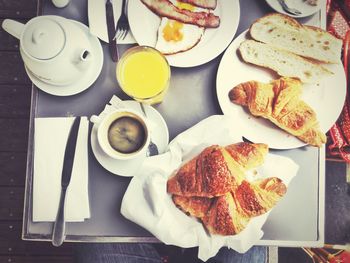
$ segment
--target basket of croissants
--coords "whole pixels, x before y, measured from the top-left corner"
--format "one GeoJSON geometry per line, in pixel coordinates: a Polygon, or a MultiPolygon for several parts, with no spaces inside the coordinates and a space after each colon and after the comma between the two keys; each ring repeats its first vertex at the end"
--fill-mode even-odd
{"type": "MultiPolygon", "coordinates": [[[[289,186],[293,179],[297,174],[299,167],[292,159],[270,152],[267,144],[243,142],[241,131],[236,127],[242,124],[238,121],[232,126],[232,116],[218,115],[213,115],[196,124],[173,139],[165,153],[145,160],[138,174],[131,180],[123,197],[120,211],[124,217],[139,225],[148,231],[163,243],[185,248],[198,247],[198,257],[204,261],[216,254],[221,247],[228,247],[243,254],[264,236],[263,226],[268,219],[270,223],[282,220],[281,215],[286,212],[285,208],[291,200],[287,193],[294,193],[289,186]],[[270,214],[270,210],[275,210],[274,215],[270,214]]],[[[276,231],[283,228],[282,224],[276,227],[276,231]]]]}

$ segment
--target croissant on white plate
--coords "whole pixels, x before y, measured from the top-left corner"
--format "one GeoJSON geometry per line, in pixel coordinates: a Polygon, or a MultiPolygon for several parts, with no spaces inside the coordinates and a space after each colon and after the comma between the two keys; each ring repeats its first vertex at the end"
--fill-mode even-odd
{"type": "Polygon", "coordinates": [[[311,145],[319,147],[326,142],[326,135],[320,129],[315,111],[306,103],[300,98],[302,90],[301,83],[298,79],[290,78],[286,77],[271,81],[270,83],[264,83],[256,81],[249,81],[240,84],[231,89],[228,95],[231,102],[248,108],[251,114],[257,117],[262,117],[270,121],[282,129],[303,141],[311,145]]]}

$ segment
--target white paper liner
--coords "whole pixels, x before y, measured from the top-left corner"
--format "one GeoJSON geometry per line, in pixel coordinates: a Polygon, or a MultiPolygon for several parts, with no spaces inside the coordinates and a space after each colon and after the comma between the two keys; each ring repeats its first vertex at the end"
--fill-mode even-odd
{"type": "MultiPolygon", "coordinates": [[[[171,199],[171,195],[166,192],[166,185],[168,177],[185,162],[200,153],[205,147],[215,144],[224,146],[242,141],[242,134],[237,131],[242,131],[244,127],[236,128],[240,124],[234,121],[234,116],[214,115],[204,120],[176,137],[170,144],[167,153],[149,158],[143,164],[139,173],[131,181],[122,201],[121,212],[125,217],[148,230],[157,238],[166,244],[186,248],[199,246],[198,258],[205,261],[216,254],[220,248],[226,246],[243,254],[252,247],[263,235],[262,227],[267,219],[269,213],[253,218],[241,233],[231,236],[209,235],[205,230],[201,222],[185,214],[176,207],[171,199]]],[[[268,153],[264,164],[256,169],[259,178],[270,177],[279,177],[287,185],[296,174],[299,166],[288,158],[268,153]]]]}

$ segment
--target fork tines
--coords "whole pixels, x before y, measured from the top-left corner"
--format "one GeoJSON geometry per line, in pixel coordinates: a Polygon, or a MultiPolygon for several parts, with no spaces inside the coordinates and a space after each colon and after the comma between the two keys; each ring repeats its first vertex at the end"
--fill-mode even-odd
{"type": "Polygon", "coordinates": [[[128,19],[126,13],[126,0],[123,0],[121,14],[117,22],[115,39],[116,38],[119,39],[124,39],[126,36],[130,28],[128,19]]]}

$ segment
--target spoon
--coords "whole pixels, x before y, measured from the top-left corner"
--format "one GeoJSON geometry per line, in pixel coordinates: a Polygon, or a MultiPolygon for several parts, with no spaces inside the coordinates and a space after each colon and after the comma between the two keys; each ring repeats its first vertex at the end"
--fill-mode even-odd
{"type": "Polygon", "coordinates": [[[285,11],[290,14],[295,15],[300,15],[303,13],[298,10],[293,8],[288,7],[288,6],[285,2],[285,0],[278,0],[278,1],[282,7],[284,11],[285,11]]]}
{"type": "MultiPolygon", "coordinates": [[[[147,156],[151,156],[158,155],[159,151],[157,146],[152,140],[151,138],[148,148],[147,155],[147,156]]],[[[140,106],[145,117],[147,118],[147,116],[143,103],[140,102],[140,106]]]]}

